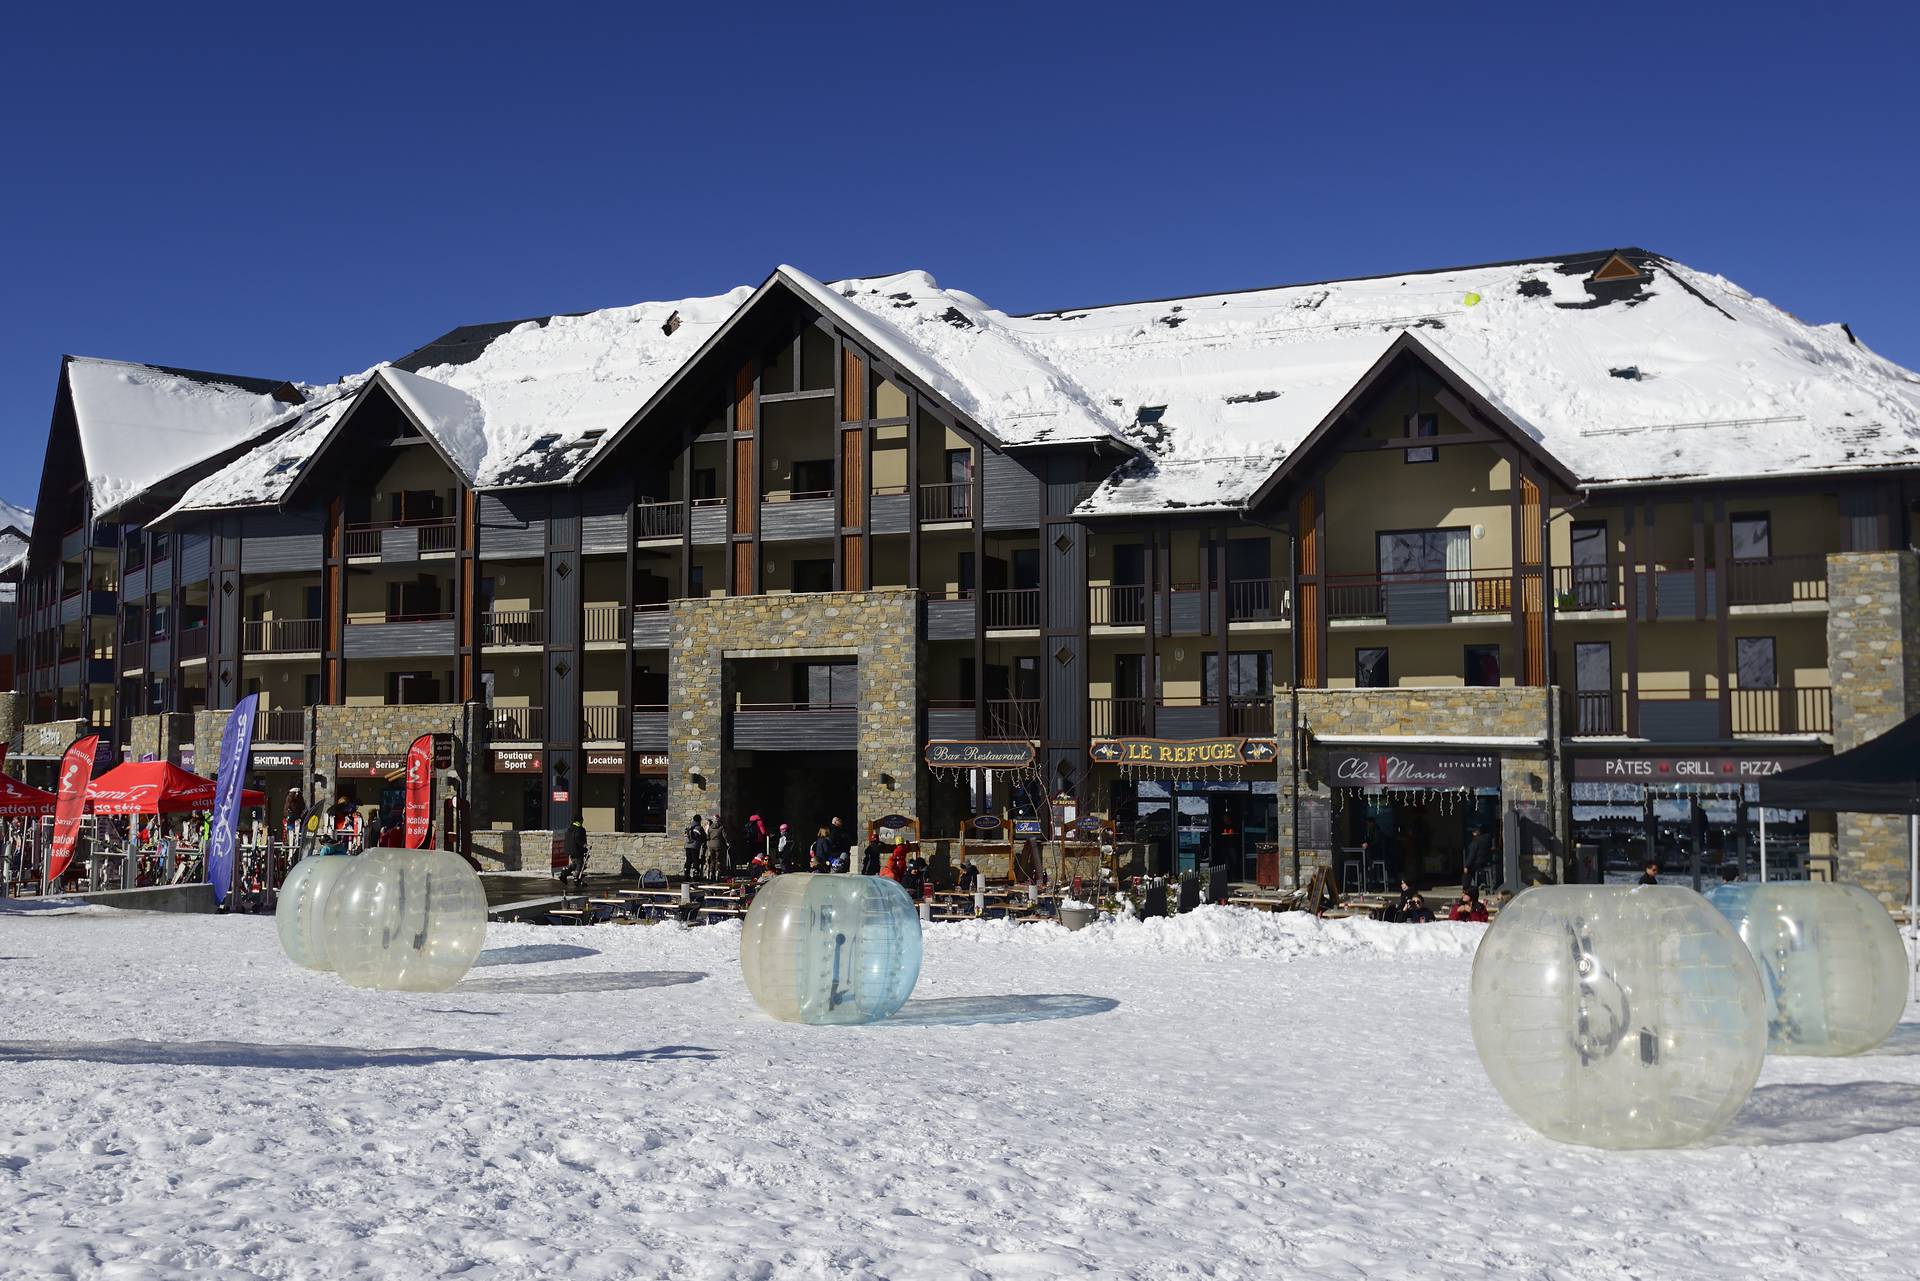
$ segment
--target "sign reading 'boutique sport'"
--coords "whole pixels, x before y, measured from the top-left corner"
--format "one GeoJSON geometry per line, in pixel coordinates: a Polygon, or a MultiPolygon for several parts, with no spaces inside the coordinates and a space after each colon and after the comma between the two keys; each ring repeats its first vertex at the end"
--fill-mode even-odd
{"type": "Polygon", "coordinates": [[[1174,740],[1151,738],[1095,739],[1089,748],[1094,761],[1126,767],[1197,769],[1265,764],[1273,762],[1277,755],[1275,744],[1269,739],[1230,737],[1198,740],[1174,740]]]}
{"type": "Polygon", "coordinates": [[[1331,786],[1372,789],[1471,789],[1500,786],[1498,759],[1491,754],[1463,754],[1434,752],[1358,751],[1329,751],[1326,776],[1331,786]]]}

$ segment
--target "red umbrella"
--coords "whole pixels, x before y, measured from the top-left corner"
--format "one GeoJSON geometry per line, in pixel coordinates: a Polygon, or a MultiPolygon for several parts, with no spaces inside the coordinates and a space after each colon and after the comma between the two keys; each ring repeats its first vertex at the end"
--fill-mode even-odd
{"type": "MultiPolygon", "coordinates": [[[[95,813],[113,815],[174,813],[212,810],[215,796],[216,781],[196,775],[169,762],[124,763],[91,780],[86,798],[95,813]]],[[[264,793],[243,788],[241,802],[243,808],[265,806],[264,793]]]]}
{"type": "Polygon", "coordinates": [[[53,813],[57,800],[55,794],[25,784],[7,775],[0,774],[0,817],[14,817],[35,816],[53,813]]]}

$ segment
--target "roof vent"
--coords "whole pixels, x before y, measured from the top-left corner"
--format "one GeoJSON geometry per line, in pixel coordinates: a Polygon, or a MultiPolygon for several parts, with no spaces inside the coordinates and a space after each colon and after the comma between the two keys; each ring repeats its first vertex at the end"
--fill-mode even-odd
{"type": "Polygon", "coordinates": [[[661,326],[663,334],[670,337],[677,332],[682,323],[680,314],[676,309],[661,326]]]}
{"type": "Polygon", "coordinates": [[[1628,261],[1620,253],[1615,252],[1587,279],[1595,283],[1641,279],[1647,274],[1644,270],[1628,261]]]}
{"type": "Polygon", "coordinates": [[[1139,424],[1146,425],[1158,424],[1166,411],[1167,405],[1139,406],[1136,420],[1139,424]]]}

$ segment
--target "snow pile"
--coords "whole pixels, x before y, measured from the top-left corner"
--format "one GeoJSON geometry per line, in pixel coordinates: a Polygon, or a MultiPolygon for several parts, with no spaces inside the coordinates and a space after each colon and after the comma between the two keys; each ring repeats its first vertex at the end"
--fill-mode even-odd
{"type": "Polygon", "coordinates": [[[1322,919],[1303,912],[1270,913],[1208,904],[1181,915],[1140,920],[1128,915],[1102,916],[1080,932],[1003,920],[947,923],[931,927],[927,937],[930,946],[953,943],[1062,948],[1091,961],[1102,957],[1174,956],[1207,960],[1294,961],[1312,958],[1365,955],[1471,957],[1486,926],[1450,923],[1415,925],[1378,922],[1361,918],[1322,919]]]}
{"type": "Polygon", "coordinates": [[[103,511],[182,469],[243,442],[288,413],[288,405],[269,394],[222,381],[217,374],[198,379],[147,365],[75,356],[67,362],[66,373],[96,510],[103,511]]]}

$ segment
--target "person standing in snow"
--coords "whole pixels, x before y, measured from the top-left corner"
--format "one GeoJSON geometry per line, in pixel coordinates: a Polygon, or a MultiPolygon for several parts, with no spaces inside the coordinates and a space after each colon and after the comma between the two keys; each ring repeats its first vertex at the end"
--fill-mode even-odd
{"type": "Polygon", "coordinates": [[[718,812],[714,812],[708,816],[705,828],[708,875],[716,880],[723,880],[732,873],[731,846],[718,812]]]}
{"type": "Polygon", "coordinates": [[[809,871],[823,873],[831,871],[833,863],[838,852],[835,845],[835,838],[828,827],[820,827],[810,848],[809,861],[809,871]]]}
{"type": "Polygon", "coordinates": [[[696,816],[689,822],[683,837],[683,851],[684,855],[683,880],[692,881],[700,878],[707,841],[707,832],[700,817],[696,816]]]}
{"type": "Polygon", "coordinates": [[[860,874],[867,876],[880,876],[885,856],[885,848],[876,832],[870,839],[862,854],[860,865],[860,874]]]}
{"type": "Polygon", "coordinates": [[[1463,869],[1463,879],[1465,887],[1476,887],[1489,872],[1492,859],[1492,844],[1490,835],[1484,823],[1476,823],[1467,846],[1465,865],[1463,869]]]}
{"type": "MultiPolygon", "coordinates": [[[[836,815],[831,818],[828,833],[832,843],[832,854],[836,856],[850,856],[854,845],[853,834],[843,823],[841,818],[836,815]]],[[[827,863],[832,863],[830,857],[827,863]]]]}
{"type": "Polygon", "coordinates": [[[798,851],[791,835],[789,824],[783,822],[778,825],[777,834],[773,839],[769,862],[782,874],[796,872],[798,851]]]}

